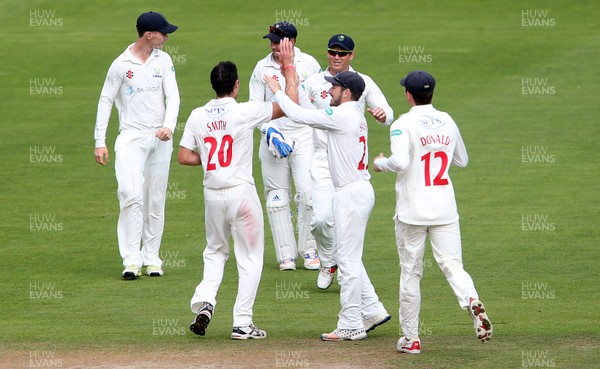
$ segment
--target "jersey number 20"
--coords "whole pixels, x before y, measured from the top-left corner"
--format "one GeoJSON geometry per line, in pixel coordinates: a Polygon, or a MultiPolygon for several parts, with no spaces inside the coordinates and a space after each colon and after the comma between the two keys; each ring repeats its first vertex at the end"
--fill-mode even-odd
{"type": "Polygon", "coordinates": [[[448,185],[448,179],[442,177],[444,174],[448,165],[448,157],[445,152],[439,151],[434,153],[430,152],[422,156],[420,160],[424,162],[425,176],[425,186],[431,186],[431,172],[430,168],[431,162],[431,155],[433,154],[434,159],[440,159],[442,163],[439,172],[433,180],[433,186],[439,186],[448,185]]]}
{"type": "Polygon", "coordinates": [[[208,157],[208,161],[205,168],[208,171],[216,170],[218,168],[214,162],[214,155],[217,151],[217,158],[218,162],[221,167],[228,167],[231,163],[232,159],[232,155],[233,137],[229,135],[224,135],[220,145],[215,137],[204,137],[204,143],[210,145],[208,157]]]}

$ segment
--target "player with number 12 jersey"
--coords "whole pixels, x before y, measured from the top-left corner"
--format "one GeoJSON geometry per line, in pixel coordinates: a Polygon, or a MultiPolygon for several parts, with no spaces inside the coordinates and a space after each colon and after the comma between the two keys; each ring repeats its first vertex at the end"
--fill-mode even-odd
{"type": "Polygon", "coordinates": [[[448,113],[436,110],[431,104],[414,106],[408,113],[401,116],[390,128],[391,148],[393,155],[384,165],[385,159],[381,165],[399,168],[403,168],[403,175],[397,176],[396,185],[397,200],[396,213],[399,220],[405,223],[419,225],[428,225],[447,224],[458,221],[458,215],[454,191],[448,172],[451,164],[464,168],[468,162],[468,155],[457,125],[448,113]],[[410,162],[409,166],[405,167],[410,162]]]}

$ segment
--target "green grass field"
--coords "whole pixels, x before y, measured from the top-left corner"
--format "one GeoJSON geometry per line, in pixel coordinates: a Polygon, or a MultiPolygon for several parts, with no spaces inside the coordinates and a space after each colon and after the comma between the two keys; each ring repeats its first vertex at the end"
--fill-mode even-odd
{"type": "MultiPolygon", "coordinates": [[[[216,2],[36,1],[4,0],[0,5],[4,28],[3,56],[0,62],[2,123],[1,200],[0,367],[40,367],[47,358],[46,367],[261,367],[534,368],[587,368],[598,367],[600,338],[598,243],[599,124],[598,55],[600,48],[599,9],[594,1],[420,1],[276,2],[240,1],[216,2]],[[426,69],[437,78],[434,106],[451,114],[459,125],[471,159],[468,168],[451,170],[461,216],[464,261],[495,326],[495,338],[487,345],[477,343],[468,314],[461,310],[429,250],[426,254],[421,319],[422,355],[408,356],[397,353],[399,268],[392,220],[395,199],[393,174],[373,174],[377,202],[369,223],[363,259],[375,287],[393,319],[359,343],[321,343],[319,334],[334,329],[339,309],[339,285],[324,292],[316,289],[316,272],[301,270],[283,273],[277,269],[270,231],[266,231],[265,265],[255,309],[255,322],[270,335],[264,341],[234,342],[229,340],[237,281],[234,257],[228,263],[215,317],[205,337],[196,337],[187,329],[192,317],[188,302],[201,277],[204,234],[201,168],[180,167],[174,154],[170,175],[162,253],[165,264],[165,277],[127,282],[120,280],[121,263],[116,242],[117,199],[113,163],[102,168],[93,161],[93,132],[100,89],[110,63],[135,37],[135,18],[148,9],[161,12],[181,29],[172,35],[165,48],[175,60],[181,100],[176,146],[189,113],[214,96],[209,83],[210,70],[220,59],[236,62],[244,87],[256,62],[270,51],[262,37],[276,20],[287,17],[299,26],[298,46],[326,65],[325,47],[330,35],[341,32],[351,35],[356,43],[355,69],[370,75],[380,86],[397,115],[409,110],[398,80],[412,69],[426,69]],[[143,357],[154,357],[155,362],[139,362],[143,357]]],[[[388,131],[373,123],[369,138],[370,156],[389,151],[388,131]]],[[[114,110],[107,139],[111,156],[118,125],[114,110]]],[[[258,157],[254,172],[259,193],[263,192],[258,157]]],[[[248,90],[243,87],[239,101],[247,100],[248,90]]]]}

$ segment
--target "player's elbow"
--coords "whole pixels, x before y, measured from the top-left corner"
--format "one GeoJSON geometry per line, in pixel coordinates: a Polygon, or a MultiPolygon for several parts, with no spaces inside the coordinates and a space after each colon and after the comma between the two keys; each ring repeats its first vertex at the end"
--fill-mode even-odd
{"type": "Polygon", "coordinates": [[[184,148],[180,148],[180,149],[178,153],[178,162],[182,165],[188,165],[192,166],[195,165],[200,165],[200,160],[199,155],[191,150],[184,148]]]}

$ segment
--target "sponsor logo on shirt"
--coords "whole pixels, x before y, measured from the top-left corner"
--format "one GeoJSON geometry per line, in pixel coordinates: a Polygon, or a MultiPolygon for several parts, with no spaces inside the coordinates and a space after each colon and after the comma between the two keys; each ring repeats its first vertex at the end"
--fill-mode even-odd
{"type": "Polygon", "coordinates": [[[215,107],[213,108],[205,108],[205,112],[210,116],[219,118],[226,114],[228,112],[228,108],[219,107],[215,107]]]}
{"type": "Polygon", "coordinates": [[[128,79],[132,79],[134,74],[133,75],[133,71],[129,70],[128,70],[126,74],[126,76],[128,79]]]}
{"type": "Polygon", "coordinates": [[[322,99],[326,99],[328,95],[327,91],[325,90],[324,89],[321,93],[321,97],[322,99]]]}
{"type": "Polygon", "coordinates": [[[329,116],[333,115],[333,110],[330,106],[329,108],[325,109],[326,114],[330,115],[329,116]]]}
{"type": "Polygon", "coordinates": [[[158,78],[162,78],[161,69],[160,67],[155,67],[154,69],[154,73],[153,77],[158,78]]]}
{"type": "Polygon", "coordinates": [[[126,91],[127,95],[132,95],[135,91],[133,87],[132,86],[128,86],[126,91]]]}
{"type": "Polygon", "coordinates": [[[160,86],[150,86],[146,87],[138,87],[136,91],[137,93],[150,92],[156,92],[160,91],[160,86]]]}
{"type": "Polygon", "coordinates": [[[402,133],[403,132],[399,129],[395,129],[390,132],[390,136],[392,137],[396,136],[400,136],[402,133]]]}

